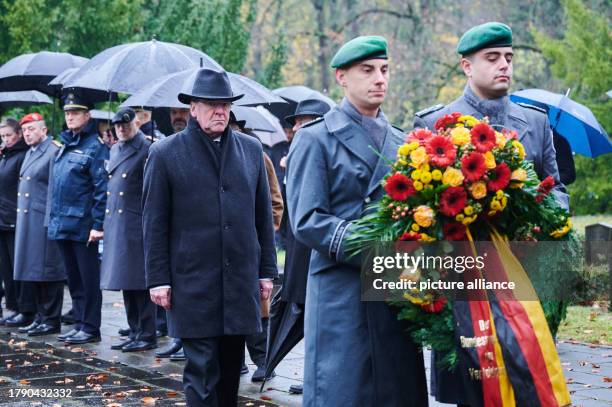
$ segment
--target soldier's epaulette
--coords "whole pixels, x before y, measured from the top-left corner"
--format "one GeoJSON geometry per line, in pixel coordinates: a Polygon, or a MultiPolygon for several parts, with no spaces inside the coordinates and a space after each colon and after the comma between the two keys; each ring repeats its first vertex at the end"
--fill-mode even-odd
{"type": "Polygon", "coordinates": [[[422,118],[436,111],[440,110],[446,106],[443,104],[438,104],[422,110],[414,114],[417,116],[421,118],[422,118]]]}
{"type": "Polygon", "coordinates": [[[153,143],[156,141],[155,138],[149,135],[145,135],[145,139],[149,140],[152,144],[153,143]]]}
{"type": "Polygon", "coordinates": [[[56,146],[61,148],[63,146],[61,142],[60,144],[60,142],[56,140],[52,140],[52,143],[56,145],[56,146]]]}
{"type": "Polygon", "coordinates": [[[544,109],[540,107],[530,104],[522,102],[517,102],[515,103],[522,107],[532,109],[538,111],[542,113],[547,114],[547,111],[544,109]]]}
{"type": "Polygon", "coordinates": [[[323,117],[319,117],[315,119],[302,125],[301,128],[303,128],[311,126],[317,123],[322,121],[323,119],[323,117]]]}
{"type": "Polygon", "coordinates": [[[392,127],[400,131],[400,132],[404,133],[404,130],[398,126],[392,125],[391,125],[392,127]]]}

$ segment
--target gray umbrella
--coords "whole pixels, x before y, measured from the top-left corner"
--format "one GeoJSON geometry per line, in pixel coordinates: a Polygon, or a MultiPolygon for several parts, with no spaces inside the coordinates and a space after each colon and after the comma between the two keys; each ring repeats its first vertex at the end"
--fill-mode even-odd
{"type": "Polygon", "coordinates": [[[15,92],[0,92],[0,107],[25,107],[33,105],[45,104],[49,104],[53,103],[51,99],[46,95],[40,92],[36,91],[19,91],[15,92]]]}
{"type": "Polygon", "coordinates": [[[244,127],[251,130],[256,131],[270,132],[271,133],[276,131],[275,127],[266,116],[256,109],[252,107],[240,106],[232,106],[231,110],[233,111],[235,115],[237,120],[246,122],[244,127]]]}
{"type": "Polygon", "coordinates": [[[308,87],[300,85],[292,86],[284,87],[273,90],[276,95],[280,96],[288,102],[288,104],[272,104],[268,109],[280,120],[283,127],[293,127],[292,125],[285,122],[284,117],[294,114],[298,103],[304,100],[311,99],[321,100],[328,104],[332,109],[336,104],[334,101],[322,93],[308,87]]]}
{"type": "Polygon", "coordinates": [[[48,84],[52,79],[69,68],[80,67],[86,63],[88,59],[67,53],[63,53],[44,51],[26,54],[18,56],[10,60],[0,67],[0,91],[13,91],[36,90],[49,94],[50,90],[48,84]]]}
{"type": "Polygon", "coordinates": [[[94,110],[90,110],[90,112],[91,118],[106,121],[111,121],[115,113],[111,111],[92,109],[94,110]]]}
{"type": "MultiPolygon", "coordinates": [[[[65,88],[64,86],[79,69],[80,68],[69,68],[55,77],[54,79],[49,82],[48,87],[53,97],[61,98],[64,91],[66,91],[71,88],[65,88]]],[[[106,91],[91,89],[80,89],[80,92],[85,98],[94,103],[111,100],[117,100],[117,94],[113,92],[110,93],[106,91]]]]}
{"type": "Polygon", "coordinates": [[[120,45],[105,50],[95,56],[68,80],[64,87],[77,87],[133,94],[148,86],[163,76],[199,66],[214,69],[223,69],[219,64],[203,52],[183,45],[152,40],[147,42],[139,42],[120,45]]]}
{"type": "MultiPolygon", "coordinates": [[[[127,99],[121,106],[140,106],[185,108],[187,106],[179,102],[177,98],[178,94],[182,92],[190,93],[191,89],[186,89],[194,82],[194,78],[200,68],[195,68],[167,75],[156,80],[155,83],[144,88],[127,99]]],[[[252,106],[261,104],[278,103],[286,103],[283,99],[276,96],[266,88],[254,81],[242,76],[236,74],[228,73],[232,89],[235,94],[244,93],[244,97],[238,100],[235,104],[245,106],[252,106]]]]}

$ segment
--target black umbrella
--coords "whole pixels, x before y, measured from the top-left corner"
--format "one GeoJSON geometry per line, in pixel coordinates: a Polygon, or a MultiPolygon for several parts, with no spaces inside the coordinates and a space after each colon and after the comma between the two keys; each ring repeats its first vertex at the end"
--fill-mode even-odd
{"type": "Polygon", "coordinates": [[[203,52],[183,45],[152,40],[147,42],[139,42],[120,45],[105,50],[95,56],[72,76],[64,86],[94,89],[132,94],[148,87],[158,79],[166,75],[201,66],[213,69],[223,69],[219,64],[203,52]]]}
{"type": "MultiPolygon", "coordinates": [[[[162,77],[155,81],[155,83],[134,94],[125,101],[121,106],[140,106],[186,108],[187,106],[178,101],[177,97],[179,93],[184,92],[188,93],[192,90],[184,88],[192,84],[195,76],[200,68],[197,67],[192,69],[170,74],[162,77]]],[[[228,73],[232,89],[235,94],[245,94],[242,98],[234,103],[243,106],[252,106],[273,103],[287,104],[283,99],[275,95],[269,90],[262,85],[246,77],[232,73],[228,73]]]]}
{"type": "Polygon", "coordinates": [[[33,105],[45,104],[49,104],[53,103],[51,99],[46,95],[40,92],[36,91],[19,91],[15,92],[0,92],[0,107],[25,107],[33,105]]]}
{"type": "Polygon", "coordinates": [[[36,90],[49,94],[51,91],[47,84],[59,74],[70,68],[80,67],[86,63],[88,59],[67,53],[40,51],[42,52],[20,55],[10,60],[0,67],[0,91],[13,91],[36,90]]]}
{"type": "MultiPolygon", "coordinates": [[[[270,307],[268,341],[267,345],[265,375],[266,378],[270,376],[276,367],[283,359],[304,337],[304,305],[295,303],[286,302],[281,299],[281,290],[275,296],[270,307]]],[[[260,391],[261,393],[265,384],[265,379],[261,386],[260,391]]]]}
{"type": "Polygon", "coordinates": [[[278,118],[281,120],[283,127],[294,127],[284,121],[284,117],[294,114],[298,103],[304,100],[311,99],[315,99],[325,101],[332,109],[336,104],[334,101],[320,92],[301,85],[293,86],[284,87],[273,90],[276,95],[280,96],[288,102],[288,104],[281,104],[273,103],[267,109],[278,118]]]}
{"type": "MultiPolygon", "coordinates": [[[[49,94],[57,98],[61,98],[63,94],[71,88],[64,88],[64,86],[79,69],[80,68],[69,68],[55,77],[54,79],[49,82],[48,87],[51,93],[49,94]]],[[[78,90],[86,99],[94,103],[112,100],[117,100],[117,94],[113,92],[110,93],[106,91],[91,89],[84,89],[82,88],[78,90]]]]}

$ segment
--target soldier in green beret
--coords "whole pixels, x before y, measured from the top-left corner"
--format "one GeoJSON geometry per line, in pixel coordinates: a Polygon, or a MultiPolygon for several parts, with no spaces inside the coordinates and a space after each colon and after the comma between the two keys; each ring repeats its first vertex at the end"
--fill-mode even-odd
{"type": "MultiPolygon", "coordinates": [[[[565,188],[559,179],[552,134],[546,112],[535,106],[510,101],[508,94],[513,74],[513,64],[512,31],[507,25],[497,22],[490,22],[473,27],[462,35],[456,50],[461,55],[460,66],[468,79],[463,94],[456,100],[447,105],[439,104],[416,113],[414,127],[434,129],[437,120],[447,114],[458,112],[481,119],[488,117],[490,124],[498,130],[504,129],[516,131],[519,141],[524,145],[527,159],[533,162],[539,178],[543,179],[550,175],[555,179],[554,195],[560,205],[567,209],[569,201],[565,188]]],[[[436,361],[442,357],[434,352],[432,356],[431,371],[431,392],[441,403],[454,403],[460,405],[482,405],[481,383],[470,379],[467,367],[460,362],[457,368],[452,372],[440,368],[436,361]]],[[[531,403],[519,403],[517,398],[517,405],[528,405],[531,403]]]]}
{"type": "Polygon", "coordinates": [[[420,347],[411,340],[404,321],[399,321],[394,311],[385,302],[361,301],[361,262],[345,251],[347,237],[352,233],[353,221],[360,218],[368,204],[383,197],[381,181],[390,170],[388,163],[395,158],[397,149],[404,139],[404,133],[390,125],[381,108],[389,84],[389,67],[386,40],[378,36],[364,36],[353,39],[342,46],[331,62],[337,82],[344,90],[345,98],[322,117],[302,126],[295,135],[287,161],[286,181],[289,221],[296,238],[311,250],[305,309],[304,406],[351,406],[420,407],[427,406],[428,400],[423,358],[420,347]]]}

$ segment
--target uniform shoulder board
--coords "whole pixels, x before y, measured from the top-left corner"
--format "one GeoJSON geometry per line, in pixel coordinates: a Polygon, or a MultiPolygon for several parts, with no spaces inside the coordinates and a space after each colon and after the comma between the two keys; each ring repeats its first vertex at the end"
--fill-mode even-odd
{"type": "Polygon", "coordinates": [[[315,119],[302,125],[301,128],[303,128],[311,126],[319,122],[323,121],[323,117],[319,117],[315,119]]]}
{"type": "Polygon", "coordinates": [[[61,147],[63,146],[61,142],[60,144],[60,142],[56,140],[52,140],[52,143],[58,147],[62,148],[61,147]]]}
{"type": "Polygon", "coordinates": [[[538,111],[542,113],[547,114],[547,111],[544,109],[540,107],[530,104],[522,102],[517,102],[515,103],[522,107],[532,109],[538,111]]]}
{"type": "Polygon", "coordinates": [[[156,141],[156,139],[154,137],[147,135],[146,134],[145,139],[146,139],[152,143],[156,141]]]}
{"type": "Polygon", "coordinates": [[[445,105],[443,104],[438,104],[422,110],[414,114],[417,116],[421,118],[422,118],[445,107],[445,105]]]}

